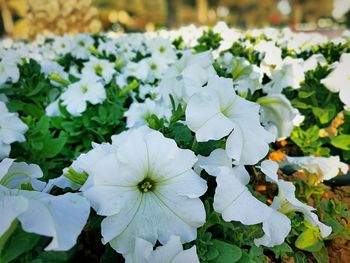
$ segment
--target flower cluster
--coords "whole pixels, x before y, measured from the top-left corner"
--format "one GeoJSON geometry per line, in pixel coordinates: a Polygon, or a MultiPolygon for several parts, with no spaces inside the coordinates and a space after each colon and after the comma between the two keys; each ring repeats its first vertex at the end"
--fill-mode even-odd
{"type": "MultiPolygon", "coordinates": [[[[323,216],[303,198],[286,171],[293,169],[315,179],[309,188],[320,190],[323,181],[347,172],[350,148],[349,77],[349,33],[332,40],[320,35],[297,34],[287,30],[266,29],[242,32],[220,23],[211,29],[189,26],[176,31],[121,35],[113,34],[40,37],[31,43],[0,40],[0,207],[0,261],[13,246],[12,238],[22,232],[40,235],[47,250],[70,250],[77,242],[84,248],[84,240],[77,239],[84,226],[87,233],[97,230],[102,240],[96,240],[124,257],[127,262],[220,262],[253,261],[258,257],[266,257],[266,250],[272,251],[276,257],[287,257],[294,250],[312,252],[325,251],[324,238],[338,235],[343,225],[323,216]],[[328,136],[327,131],[331,128],[336,130],[328,136]]],[[[31,247],[23,249],[17,256],[31,258],[31,247]]]]}

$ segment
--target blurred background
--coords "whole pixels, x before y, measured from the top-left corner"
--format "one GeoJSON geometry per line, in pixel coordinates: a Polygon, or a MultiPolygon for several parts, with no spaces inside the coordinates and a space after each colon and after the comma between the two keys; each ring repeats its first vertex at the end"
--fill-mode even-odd
{"type": "Polygon", "coordinates": [[[150,31],[162,28],[176,28],[187,24],[206,25],[213,25],[220,21],[224,21],[231,26],[244,29],[249,28],[259,28],[268,26],[281,27],[289,26],[296,31],[317,31],[331,35],[336,35],[343,30],[350,27],[350,0],[220,0],[0,0],[0,33],[2,37],[7,36],[18,38],[33,38],[39,34],[58,34],[84,32],[98,32],[102,30],[108,30],[129,32],[150,31]]]}

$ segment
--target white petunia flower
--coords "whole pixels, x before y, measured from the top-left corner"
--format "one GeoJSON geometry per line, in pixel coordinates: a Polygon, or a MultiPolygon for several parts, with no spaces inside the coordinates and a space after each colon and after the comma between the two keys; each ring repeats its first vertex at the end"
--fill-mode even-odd
{"type": "Polygon", "coordinates": [[[303,62],[303,68],[304,72],[308,72],[307,71],[316,69],[317,65],[319,64],[322,66],[327,65],[327,61],[323,55],[321,54],[314,54],[304,61],[303,62]]]}
{"type": "Polygon", "coordinates": [[[304,70],[302,64],[302,59],[294,59],[290,57],[286,57],[283,61],[281,68],[273,72],[271,76],[271,81],[263,87],[263,91],[267,94],[281,94],[282,90],[288,87],[292,87],[294,89],[300,89],[300,83],[305,80],[304,70]]]}
{"type": "Polygon", "coordinates": [[[155,91],[158,95],[161,101],[170,105],[170,101],[169,96],[172,96],[176,103],[187,102],[192,95],[200,90],[205,83],[207,83],[210,77],[216,75],[214,67],[212,66],[213,60],[212,56],[210,52],[204,52],[193,55],[188,51],[183,53],[181,59],[177,61],[165,72],[164,77],[155,91]]]}
{"type": "Polygon", "coordinates": [[[170,40],[163,38],[155,38],[150,40],[147,44],[152,55],[159,56],[163,58],[167,61],[168,64],[172,63],[176,60],[176,56],[175,49],[172,45],[170,41],[170,40]]]}
{"type": "Polygon", "coordinates": [[[44,192],[50,192],[53,187],[56,186],[63,189],[67,187],[77,191],[78,189],[83,190],[91,186],[92,182],[92,176],[87,176],[90,172],[96,160],[102,159],[105,155],[113,152],[117,149],[116,145],[112,145],[105,143],[100,144],[92,143],[92,147],[93,149],[86,153],[82,154],[75,160],[73,162],[68,168],[64,168],[62,175],[54,179],[50,179],[43,191],[44,192]],[[80,178],[75,178],[80,180],[73,181],[66,176],[70,171],[71,169],[75,173],[79,174],[79,177],[81,176],[88,177],[84,184],[80,178]]]}
{"type": "MultiPolygon", "coordinates": [[[[225,221],[239,221],[244,224],[249,225],[263,223],[264,236],[255,239],[254,242],[257,246],[262,245],[270,247],[282,244],[285,238],[291,230],[291,223],[287,216],[283,215],[275,209],[264,204],[254,197],[246,186],[249,183],[250,177],[243,165],[232,168],[232,162],[223,149],[215,149],[208,157],[198,156],[197,168],[205,169],[209,175],[216,176],[217,186],[214,197],[214,207],[215,211],[222,213],[222,216],[225,221]]],[[[267,181],[277,182],[278,178],[277,176],[278,164],[270,160],[266,160],[261,163],[260,169],[266,176],[267,181]]]]}
{"type": "Polygon", "coordinates": [[[247,95],[249,90],[252,95],[256,90],[261,89],[262,85],[263,74],[260,69],[255,65],[251,65],[245,58],[239,57],[235,57],[230,53],[226,52],[223,56],[218,59],[218,62],[222,64],[226,68],[226,72],[232,74],[233,83],[237,92],[243,97],[247,95]]]}
{"type": "Polygon", "coordinates": [[[102,59],[97,59],[96,57],[92,56],[91,56],[88,62],[84,63],[84,66],[82,70],[82,74],[85,76],[93,77],[97,79],[103,79],[105,84],[107,84],[112,80],[113,76],[116,72],[114,63],[109,62],[108,60],[102,59]]]}
{"type": "Polygon", "coordinates": [[[264,173],[266,177],[266,181],[272,182],[274,183],[278,183],[278,176],[277,172],[279,167],[277,163],[271,160],[264,160],[261,164],[260,168],[263,173],[264,173]]]}
{"type": "Polygon", "coordinates": [[[39,166],[35,164],[28,164],[24,162],[14,162],[14,159],[6,158],[0,162],[0,184],[8,188],[15,189],[20,189],[22,185],[27,184],[31,184],[34,189],[40,191],[45,187],[46,183],[38,180],[39,178],[43,177],[43,173],[39,166]]]}
{"type": "Polygon", "coordinates": [[[0,186],[0,237],[4,234],[17,217],[24,231],[54,238],[44,250],[55,250],[57,251],[68,250],[74,246],[77,238],[87,221],[91,209],[87,200],[77,194],[68,193],[60,196],[52,196],[48,194],[39,192],[14,189],[9,189],[1,185],[0,186]]]}
{"type": "Polygon", "coordinates": [[[59,99],[56,99],[56,100],[50,103],[45,109],[45,113],[46,115],[51,117],[56,116],[61,116],[61,112],[59,106],[59,99]]]}
{"type": "Polygon", "coordinates": [[[44,61],[40,61],[41,71],[47,78],[50,74],[55,73],[59,75],[61,77],[65,79],[68,79],[68,74],[65,72],[63,67],[55,61],[49,60],[42,60],[44,61]]]}
{"type": "Polygon", "coordinates": [[[294,108],[292,106],[289,100],[282,94],[273,94],[261,97],[257,100],[261,107],[261,121],[265,128],[275,135],[275,138],[279,140],[284,138],[289,137],[295,125],[294,121],[297,116],[299,112],[294,108]]]}
{"type": "Polygon", "coordinates": [[[115,54],[117,50],[116,43],[113,39],[107,39],[105,40],[99,39],[98,48],[97,50],[102,54],[105,53],[107,56],[115,54]]]}
{"type": "Polygon", "coordinates": [[[271,247],[282,244],[285,240],[289,233],[291,229],[291,222],[289,218],[285,215],[276,210],[270,208],[271,213],[269,215],[266,219],[262,221],[262,227],[264,234],[262,237],[253,239],[256,246],[264,245],[263,246],[271,247]]]}
{"type": "Polygon", "coordinates": [[[13,83],[17,82],[19,80],[20,74],[17,64],[19,60],[19,57],[14,50],[8,50],[1,54],[0,61],[0,87],[8,81],[10,81],[13,83]]]}
{"type": "Polygon", "coordinates": [[[146,82],[149,72],[149,66],[146,59],[143,59],[142,61],[136,62],[129,61],[126,66],[122,69],[122,72],[123,74],[126,78],[131,76],[135,77],[143,82],[146,82]]]}
{"type": "Polygon", "coordinates": [[[143,126],[134,130],[130,130],[112,138],[114,144],[109,147],[117,147],[117,151],[106,154],[101,158],[97,159],[88,174],[92,178],[91,185],[83,190],[84,195],[88,198],[92,206],[99,215],[106,216],[101,225],[103,239],[103,243],[109,243],[114,249],[123,254],[131,253],[134,247],[135,237],[139,237],[153,244],[158,240],[163,244],[167,243],[171,235],[179,235],[182,243],[191,241],[196,238],[197,228],[203,225],[205,221],[205,212],[203,204],[199,198],[207,189],[206,182],[195,173],[192,168],[197,159],[191,150],[181,150],[172,139],[167,139],[159,132],[143,126]]]}
{"type": "Polygon", "coordinates": [[[332,92],[339,92],[339,97],[340,99],[344,104],[345,109],[349,109],[350,111],[350,53],[345,53],[341,56],[339,64],[335,67],[337,68],[331,72],[326,78],[321,80],[321,83],[325,85],[326,88],[332,92]]]}
{"type": "Polygon", "coordinates": [[[152,100],[148,98],[142,103],[135,102],[130,105],[129,109],[125,112],[124,116],[127,117],[127,127],[129,128],[141,126],[147,124],[147,118],[148,118],[153,114],[157,116],[160,119],[164,118],[166,121],[170,120],[171,114],[171,108],[163,105],[152,100]]]}
{"type": "Polygon", "coordinates": [[[54,41],[52,45],[52,49],[58,54],[61,55],[65,55],[70,52],[71,52],[73,45],[72,39],[70,36],[66,35],[65,36],[57,37],[54,38],[54,41]]]}
{"type": "Polygon", "coordinates": [[[168,67],[167,60],[162,57],[158,55],[153,55],[150,57],[145,59],[148,64],[148,73],[147,80],[149,83],[153,83],[156,79],[162,79],[163,76],[168,67]]]}
{"type": "Polygon", "coordinates": [[[14,142],[22,142],[26,140],[23,134],[27,131],[28,127],[22,122],[17,113],[13,113],[9,112],[5,104],[0,101],[0,160],[8,156],[10,151],[10,144],[14,142]]]}
{"type": "Polygon", "coordinates": [[[90,35],[86,34],[78,34],[73,38],[73,42],[72,47],[71,54],[77,58],[82,59],[87,59],[90,57],[90,53],[89,49],[92,45],[93,47],[94,41],[93,39],[90,35]]]}
{"type": "Polygon", "coordinates": [[[261,223],[268,217],[271,212],[268,206],[260,201],[255,197],[252,194],[247,187],[249,175],[242,165],[234,168],[222,167],[218,168],[220,171],[216,177],[217,186],[215,192],[213,206],[214,210],[222,214],[222,218],[226,221],[238,221],[246,225],[251,225],[261,223]]]}
{"type": "Polygon", "coordinates": [[[218,140],[229,135],[226,144],[226,151],[229,157],[235,160],[235,164],[255,164],[267,154],[269,148],[268,144],[274,140],[273,135],[264,129],[260,124],[259,105],[241,98],[235,93],[231,79],[220,78],[216,76],[209,79],[207,86],[199,93],[197,93],[190,98],[186,110],[186,124],[192,131],[196,133],[196,140],[200,142],[211,140],[218,140]]]}
{"type": "Polygon", "coordinates": [[[272,207],[282,213],[285,214],[295,211],[300,212],[304,215],[304,219],[308,222],[313,226],[318,226],[320,230],[321,234],[323,238],[327,237],[332,232],[332,228],[326,225],[319,221],[317,215],[313,213],[316,209],[301,202],[295,196],[295,187],[292,182],[287,182],[279,179],[278,184],[279,191],[278,196],[275,197],[271,206],[272,207]]]}
{"type": "Polygon", "coordinates": [[[66,106],[68,112],[74,116],[78,116],[85,111],[87,106],[87,101],[94,105],[102,103],[106,98],[106,92],[102,84],[95,79],[89,76],[83,76],[81,80],[69,85],[67,89],[61,96],[62,101],[62,105],[66,106]]]}
{"type": "Polygon", "coordinates": [[[340,161],[339,156],[321,157],[310,156],[296,157],[292,157],[285,155],[286,161],[279,163],[281,167],[290,165],[297,169],[304,169],[310,173],[313,173],[317,175],[320,181],[329,180],[339,174],[339,170],[346,174],[348,170],[348,165],[340,161]]]}
{"type": "Polygon", "coordinates": [[[264,73],[270,76],[274,70],[279,68],[281,66],[282,62],[282,50],[278,47],[277,47],[273,41],[267,41],[263,40],[258,43],[258,44],[254,46],[254,49],[262,53],[263,54],[263,58],[260,66],[264,73]]]}
{"type": "Polygon", "coordinates": [[[233,164],[233,162],[231,158],[229,158],[229,157],[224,149],[215,149],[215,150],[211,152],[209,156],[205,157],[200,155],[197,156],[198,160],[194,168],[197,173],[200,174],[203,168],[209,174],[213,176],[216,176],[220,171],[219,167],[225,167],[232,168],[233,164]]]}
{"type": "Polygon", "coordinates": [[[171,236],[168,242],[164,246],[160,246],[153,250],[153,244],[143,239],[139,238],[136,239],[134,252],[126,256],[126,263],[200,263],[196,251],[196,245],[187,250],[183,250],[183,249],[179,236],[171,236]]]}

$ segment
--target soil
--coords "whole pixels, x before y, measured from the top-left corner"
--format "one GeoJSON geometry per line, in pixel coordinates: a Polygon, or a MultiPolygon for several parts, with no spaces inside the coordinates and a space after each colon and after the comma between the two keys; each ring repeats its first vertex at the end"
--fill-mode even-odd
{"type": "MultiPolygon", "coordinates": [[[[330,263],[345,263],[350,262],[350,240],[346,240],[345,238],[337,238],[333,240],[332,240],[327,247],[329,255],[330,261],[330,263]]],[[[334,188],[334,192],[337,198],[343,202],[347,204],[348,208],[350,207],[350,186],[341,186],[343,187],[338,187],[334,188]]],[[[348,226],[350,229],[350,222],[348,222],[348,226]]]]}

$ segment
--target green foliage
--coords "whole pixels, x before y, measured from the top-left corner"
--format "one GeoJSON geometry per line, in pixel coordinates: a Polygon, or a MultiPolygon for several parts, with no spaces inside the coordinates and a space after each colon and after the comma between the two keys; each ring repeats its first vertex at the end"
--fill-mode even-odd
{"type": "Polygon", "coordinates": [[[219,33],[213,33],[215,32],[211,29],[208,29],[210,30],[204,32],[202,36],[199,38],[198,39],[198,43],[194,48],[195,51],[197,52],[201,52],[212,49],[217,49],[220,45],[222,38],[219,33]]]}
{"type": "Polygon", "coordinates": [[[125,123],[123,119],[125,107],[128,103],[126,94],[129,91],[138,87],[138,82],[134,80],[126,87],[120,91],[119,87],[113,82],[105,87],[107,95],[107,99],[102,104],[94,105],[88,105],[87,109],[81,116],[75,117],[70,115],[62,105],[60,105],[62,116],[56,117],[47,117],[45,114],[45,107],[58,95],[60,88],[53,86],[50,82],[40,71],[40,66],[35,60],[30,60],[29,63],[24,63],[20,68],[20,80],[10,89],[5,88],[0,90],[9,97],[8,107],[10,111],[17,111],[29,128],[25,135],[27,140],[22,143],[15,143],[12,148],[11,155],[19,161],[24,161],[38,164],[43,170],[45,175],[45,179],[56,177],[61,173],[63,168],[69,166],[72,161],[81,153],[91,149],[92,142],[100,143],[109,141],[112,135],[116,134],[125,129],[125,123]]]}

